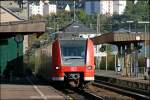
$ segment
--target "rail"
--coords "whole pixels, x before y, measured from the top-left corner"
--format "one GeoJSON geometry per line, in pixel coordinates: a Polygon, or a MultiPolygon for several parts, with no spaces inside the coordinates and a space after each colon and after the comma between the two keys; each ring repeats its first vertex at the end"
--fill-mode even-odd
{"type": "Polygon", "coordinates": [[[127,88],[112,84],[113,83],[106,82],[99,80],[94,80],[96,81],[92,84],[98,87],[102,87],[107,89],[110,90],[123,94],[128,95],[126,96],[130,96],[136,99],[145,100],[149,100],[150,98],[149,93],[142,91],[130,90],[132,89],[127,88]]]}
{"type": "Polygon", "coordinates": [[[96,95],[96,94],[86,91],[83,92],[86,97],[94,98],[92,99],[94,100],[104,100],[104,98],[96,95]]]}
{"type": "Polygon", "coordinates": [[[35,78],[37,82],[40,82],[40,84],[46,84],[52,86],[55,90],[56,88],[57,93],[62,93],[66,96],[63,96],[67,99],[65,100],[104,100],[104,98],[93,93],[88,90],[81,89],[68,87],[66,85],[65,87],[63,83],[62,85],[60,81],[60,83],[46,80],[41,77],[34,77],[34,80],[35,78]]]}

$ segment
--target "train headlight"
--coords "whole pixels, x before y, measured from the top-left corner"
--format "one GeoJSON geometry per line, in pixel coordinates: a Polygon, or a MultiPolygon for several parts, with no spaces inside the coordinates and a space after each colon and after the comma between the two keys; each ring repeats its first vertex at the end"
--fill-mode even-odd
{"type": "Polygon", "coordinates": [[[87,69],[90,70],[92,69],[92,66],[87,66],[87,69]]]}
{"type": "Polygon", "coordinates": [[[58,65],[56,68],[57,70],[61,68],[59,67],[58,65]]]}

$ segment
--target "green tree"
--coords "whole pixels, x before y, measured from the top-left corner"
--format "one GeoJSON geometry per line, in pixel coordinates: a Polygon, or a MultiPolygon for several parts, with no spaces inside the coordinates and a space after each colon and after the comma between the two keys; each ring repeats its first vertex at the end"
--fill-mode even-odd
{"type": "Polygon", "coordinates": [[[140,29],[140,28],[144,28],[144,24],[137,24],[136,22],[139,21],[149,21],[150,19],[149,20],[150,16],[149,5],[148,6],[147,0],[139,1],[135,4],[134,5],[134,0],[130,1],[127,1],[127,5],[125,9],[125,11],[123,15],[119,15],[115,14],[113,15],[111,21],[112,19],[113,29],[114,30],[116,30],[120,28],[126,28],[128,27],[128,23],[125,22],[130,20],[134,21],[136,23],[131,24],[131,28],[134,29],[135,27],[135,25],[137,25],[136,27],[140,29]]]}

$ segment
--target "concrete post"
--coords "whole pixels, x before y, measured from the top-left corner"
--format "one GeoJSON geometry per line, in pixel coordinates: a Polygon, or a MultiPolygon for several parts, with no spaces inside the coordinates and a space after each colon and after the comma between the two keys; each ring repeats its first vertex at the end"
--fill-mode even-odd
{"type": "Polygon", "coordinates": [[[118,53],[117,66],[117,70],[116,68],[117,72],[120,72],[122,70],[121,67],[121,47],[122,46],[118,45],[118,53]]]}
{"type": "Polygon", "coordinates": [[[135,53],[134,58],[134,75],[137,76],[138,76],[138,72],[139,68],[137,67],[139,67],[138,62],[138,49],[136,48],[138,44],[136,43],[134,43],[135,52],[134,50],[135,53]]]}
{"type": "Polygon", "coordinates": [[[144,79],[149,79],[150,81],[150,57],[146,57],[148,58],[145,58],[145,66],[144,79]]]}
{"type": "Polygon", "coordinates": [[[125,72],[125,76],[130,76],[131,74],[130,75],[131,63],[131,45],[129,44],[127,45],[126,45],[125,58],[125,69],[124,67],[125,72]]]}
{"type": "Polygon", "coordinates": [[[116,57],[116,52],[115,54],[115,72],[117,72],[117,68],[116,57]]]}
{"type": "Polygon", "coordinates": [[[144,77],[145,79],[149,79],[150,81],[150,54],[149,50],[150,52],[150,47],[148,41],[145,41],[145,68],[144,77]],[[146,46],[147,46],[147,47],[146,48],[146,46]],[[148,46],[149,46],[149,47],[148,48],[148,46]]]}
{"type": "Polygon", "coordinates": [[[131,43],[131,61],[130,72],[130,76],[134,75],[133,74],[134,66],[134,55],[135,57],[134,49],[134,45],[135,44],[131,43]]]}
{"type": "Polygon", "coordinates": [[[122,75],[125,76],[126,75],[125,72],[126,74],[125,65],[125,45],[123,45],[121,49],[121,58],[122,70],[122,75]]]}
{"type": "Polygon", "coordinates": [[[145,79],[149,79],[150,81],[150,44],[149,40],[150,34],[148,33],[146,33],[146,30],[144,36],[145,34],[144,38],[145,36],[145,44],[144,42],[145,48],[145,74],[144,72],[145,79]]]}
{"type": "Polygon", "coordinates": [[[108,55],[107,48],[107,43],[106,46],[106,55],[107,53],[106,58],[106,67],[105,69],[107,72],[108,68],[108,60],[107,62],[108,58],[107,60],[108,55]]]}

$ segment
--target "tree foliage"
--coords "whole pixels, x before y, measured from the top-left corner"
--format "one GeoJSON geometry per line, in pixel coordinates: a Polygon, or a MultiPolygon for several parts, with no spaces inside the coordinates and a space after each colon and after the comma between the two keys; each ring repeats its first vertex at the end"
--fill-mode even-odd
{"type": "MultiPolygon", "coordinates": [[[[149,10],[150,4],[149,6],[146,0],[142,0],[144,1],[138,1],[135,5],[133,1],[127,1],[127,5],[125,9],[125,11],[123,15],[116,15],[112,16],[113,29],[116,30],[120,28],[126,28],[128,27],[128,23],[127,25],[126,21],[134,21],[134,22],[131,26],[132,30],[134,28],[144,28],[144,24],[142,25],[140,25],[136,22],[141,21],[149,21],[150,19],[149,20],[150,16],[150,10],[149,12],[150,8],[149,10]],[[135,26],[136,25],[138,26],[135,26]]],[[[149,27],[148,25],[147,27],[149,27]]]]}

